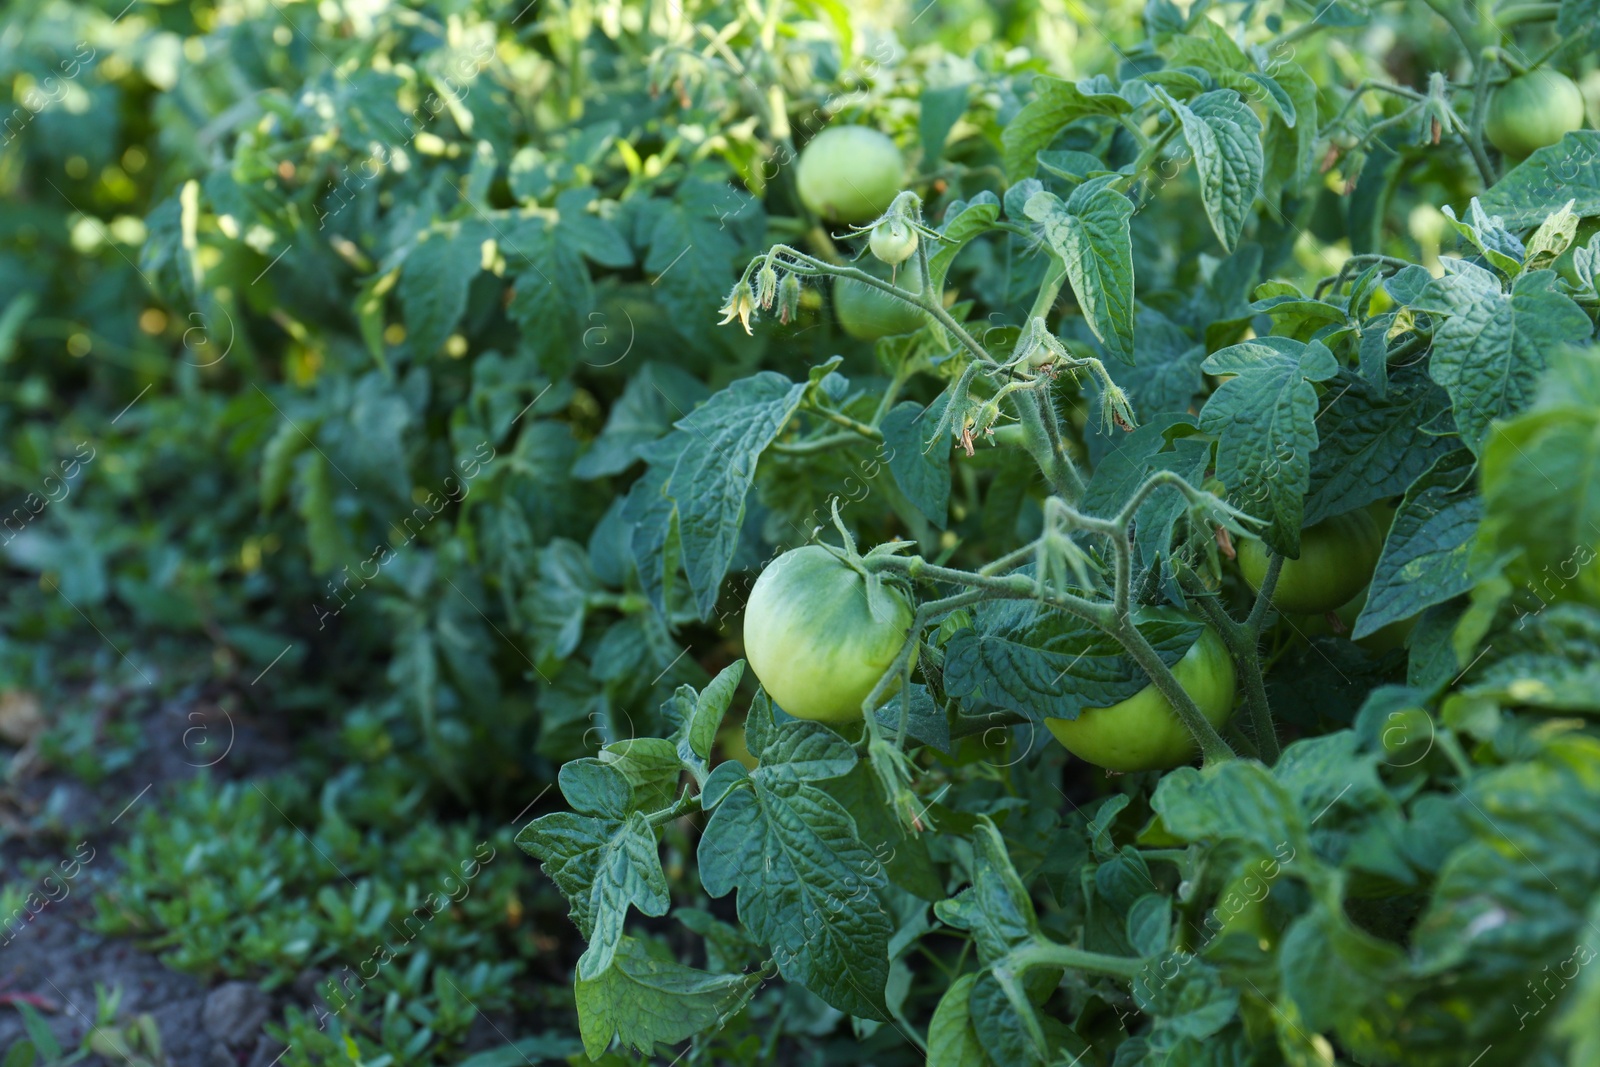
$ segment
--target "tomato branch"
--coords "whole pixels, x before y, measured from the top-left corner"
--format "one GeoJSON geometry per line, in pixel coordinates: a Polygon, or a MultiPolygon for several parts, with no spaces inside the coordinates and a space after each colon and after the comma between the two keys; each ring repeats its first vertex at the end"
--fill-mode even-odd
{"type": "Polygon", "coordinates": [[[1018,976],[1036,967],[1053,966],[1071,970],[1100,974],[1127,980],[1133,979],[1145,965],[1143,960],[1089,951],[1040,939],[1014,949],[995,966],[1018,976]]]}
{"type": "Polygon", "coordinates": [[[1210,623],[1220,634],[1236,661],[1236,672],[1245,692],[1246,705],[1260,758],[1269,766],[1275,764],[1281,752],[1264,685],[1264,669],[1259,650],[1261,630],[1283,560],[1282,555],[1272,554],[1258,599],[1245,623],[1234,621],[1213,594],[1195,593],[1192,598],[1210,623]]]}

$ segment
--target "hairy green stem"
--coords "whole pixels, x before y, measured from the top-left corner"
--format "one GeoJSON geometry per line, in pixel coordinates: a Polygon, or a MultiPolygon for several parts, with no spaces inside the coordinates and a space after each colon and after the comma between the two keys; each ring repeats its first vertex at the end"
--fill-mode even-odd
{"type": "Polygon", "coordinates": [[[812,439],[793,442],[776,442],[769,447],[771,451],[781,454],[792,455],[808,455],[860,443],[865,439],[857,432],[839,432],[812,439]]]}
{"type": "Polygon", "coordinates": [[[1204,763],[1210,764],[1236,758],[1236,754],[1225,742],[1175,676],[1128,617],[1120,617],[1111,632],[1150,678],[1198,743],[1204,763]]]}
{"type": "Polygon", "coordinates": [[[1469,61],[1476,61],[1478,49],[1476,22],[1468,20],[1464,12],[1469,7],[1476,14],[1477,8],[1457,0],[1423,0],[1426,4],[1448,24],[1459,40],[1467,54],[1469,61]]]}
{"type": "Polygon", "coordinates": [[[1476,83],[1467,131],[1463,135],[1485,186],[1493,185],[1497,178],[1495,170],[1484,146],[1484,128],[1487,114],[1488,82],[1491,65],[1486,56],[1480,58],[1475,74],[1476,83]]]}
{"type": "Polygon", "coordinates": [[[1130,980],[1144,967],[1144,961],[1134,958],[1109,955],[1058,944],[1041,939],[1013,950],[1005,959],[1005,965],[1016,975],[1038,967],[1055,966],[1070,970],[1090,972],[1130,980]]]}
{"type": "MultiPolygon", "coordinates": [[[[1245,701],[1259,758],[1269,766],[1275,764],[1281,752],[1265,691],[1263,667],[1259,652],[1259,630],[1248,621],[1243,624],[1234,621],[1215,598],[1207,595],[1195,595],[1193,599],[1212,626],[1218,631],[1235,660],[1238,677],[1245,694],[1245,701]]],[[[1258,605],[1268,601],[1263,597],[1257,600],[1258,605]]],[[[1281,562],[1282,556],[1273,556],[1274,561],[1281,562]]],[[[1269,562],[1269,571],[1274,567],[1269,562]]]]}
{"type": "Polygon", "coordinates": [[[1053,406],[1042,390],[1027,390],[1015,399],[1015,407],[1024,432],[1024,445],[1050,483],[1052,492],[1069,501],[1077,501],[1084,491],[1084,482],[1062,444],[1053,406]]]}
{"type": "Polygon", "coordinates": [[[1525,22],[1548,21],[1557,19],[1562,4],[1547,2],[1511,5],[1491,15],[1492,21],[1503,30],[1525,22]]]}
{"type": "Polygon", "coordinates": [[[834,423],[864,438],[875,441],[883,440],[882,433],[873,426],[831,409],[818,405],[804,408],[807,412],[834,423]]]}

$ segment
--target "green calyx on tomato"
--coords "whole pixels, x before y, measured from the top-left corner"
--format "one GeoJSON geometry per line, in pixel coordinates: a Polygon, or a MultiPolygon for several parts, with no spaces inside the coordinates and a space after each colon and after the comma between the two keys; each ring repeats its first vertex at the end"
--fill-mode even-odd
{"type": "Polygon", "coordinates": [[[901,218],[890,217],[880,221],[872,228],[869,245],[874,257],[887,264],[893,266],[904,262],[914,254],[918,245],[918,235],[909,223],[901,218]]]}
{"type": "Polygon", "coordinates": [[[862,704],[900,652],[913,620],[912,606],[904,594],[885,584],[877,616],[872,613],[865,576],[824,547],[812,545],[785,552],[764,569],[755,584],[746,608],[744,631],[745,657],[768,695],[786,712],[798,718],[836,723],[861,719],[862,704]]]}
{"type": "Polygon", "coordinates": [[[865,223],[883,214],[901,190],[905,171],[904,159],[894,141],[881,132],[864,126],[832,126],[822,131],[808,143],[800,155],[796,175],[798,194],[806,209],[832,222],[865,223]]]}
{"type": "Polygon", "coordinates": [[[1484,130],[1493,145],[1508,156],[1520,159],[1541,148],[1558,143],[1566,133],[1582,128],[1585,120],[1584,98],[1576,83],[1559,71],[1541,68],[1513,78],[1498,88],[1490,99],[1484,130]]]}
{"type": "MultiPolygon", "coordinates": [[[[842,278],[836,280],[834,287],[834,308],[837,319],[846,333],[857,339],[871,341],[883,337],[911,332],[923,325],[925,313],[918,307],[866,283],[852,279],[842,278]]],[[[915,292],[922,291],[924,278],[920,265],[916,259],[912,259],[897,272],[895,283],[900,288],[915,292]]]]}
{"type": "MultiPolygon", "coordinates": [[[[1301,531],[1299,559],[1284,561],[1273,595],[1273,604],[1283,612],[1306,615],[1319,615],[1336,610],[1353,599],[1371,581],[1385,538],[1374,517],[1363,509],[1324,520],[1301,531]]],[[[1269,550],[1259,540],[1245,540],[1238,549],[1238,561],[1242,575],[1252,590],[1259,590],[1268,568],[1269,550]]]]}
{"type": "MultiPolygon", "coordinates": [[[[1199,753],[1198,745],[1169,702],[1152,684],[1125,700],[1108,707],[1082,709],[1076,719],[1046,718],[1045,725],[1060,743],[1079,758],[1112,771],[1126,772],[1167,769],[1191,762],[1199,753]]],[[[1188,651],[1171,669],[1177,680],[1212,725],[1220,728],[1232,713],[1235,691],[1235,666],[1219,634],[1208,625],[1188,651]]],[[[1137,618],[1148,618],[1157,609],[1146,609],[1137,618]]]]}

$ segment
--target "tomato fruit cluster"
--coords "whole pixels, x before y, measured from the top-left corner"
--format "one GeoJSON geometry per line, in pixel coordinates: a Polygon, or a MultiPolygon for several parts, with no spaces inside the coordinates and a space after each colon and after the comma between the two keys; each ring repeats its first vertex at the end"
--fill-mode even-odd
{"type": "Polygon", "coordinates": [[[753,587],[746,609],[744,628],[745,656],[765,691],[786,712],[798,718],[840,723],[862,718],[862,704],[899,653],[914,618],[910,603],[900,591],[885,585],[886,617],[875,617],[869,606],[865,577],[824,547],[811,545],[785,552],[764,569],[753,587]]]}

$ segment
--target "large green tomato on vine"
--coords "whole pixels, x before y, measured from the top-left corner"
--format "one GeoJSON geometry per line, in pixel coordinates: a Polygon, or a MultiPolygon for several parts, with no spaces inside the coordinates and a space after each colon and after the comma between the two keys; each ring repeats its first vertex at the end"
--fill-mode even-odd
{"type": "MultiPolygon", "coordinates": [[[[1383,546],[1383,535],[1375,519],[1364,509],[1327,519],[1301,531],[1299,559],[1284,561],[1274,592],[1273,603],[1282,611],[1296,614],[1317,615],[1336,610],[1353,599],[1370,582],[1383,546]]],[[[1240,570],[1252,590],[1259,590],[1268,568],[1269,551],[1260,541],[1248,540],[1242,543],[1237,554],[1240,570]]]]}
{"type": "Polygon", "coordinates": [[[1557,143],[1566,133],[1582,128],[1585,117],[1584,99],[1578,86],[1564,74],[1550,69],[1538,69],[1512,79],[1496,90],[1490,100],[1485,127],[1489,140],[1506,155],[1520,159],[1543,147],[1557,143]]]}
{"type": "MultiPolygon", "coordinates": [[[[1045,725],[1062,745],[1079,758],[1112,771],[1127,772],[1172,768],[1192,761],[1198,753],[1198,745],[1169,702],[1152,684],[1124,701],[1108,707],[1082,709],[1077,719],[1045,718],[1045,725]]],[[[1173,674],[1212,725],[1220,728],[1232,711],[1235,692],[1234,664],[1219,634],[1207,625],[1189,651],[1172,667],[1173,674]]]]}
{"type": "Polygon", "coordinates": [[[797,718],[841,722],[862,718],[862,703],[900,652],[913,620],[912,606],[901,592],[885,585],[881,617],[874,615],[869,605],[865,577],[826,549],[813,544],[784,553],[763,570],[753,588],[746,609],[744,627],[745,657],[766,692],[782,709],[797,718]]]}
{"type": "MultiPolygon", "coordinates": [[[[923,324],[925,313],[919,308],[866,283],[846,278],[836,280],[834,291],[834,306],[836,318],[846,333],[860,340],[872,341],[882,337],[912,332],[923,324]]],[[[895,275],[894,282],[898,287],[912,291],[922,291],[923,275],[918,259],[913,258],[904,263],[895,275]]],[[[885,271],[871,271],[881,276],[885,271]]]]}
{"type": "Polygon", "coordinates": [[[902,188],[905,170],[904,159],[894,141],[879,131],[863,126],[832,126],[817,134],[800,154],[796,176],[799,197],[808,210],[833,222],[861,223],[871,221],[885,212],[902,188]]]}

